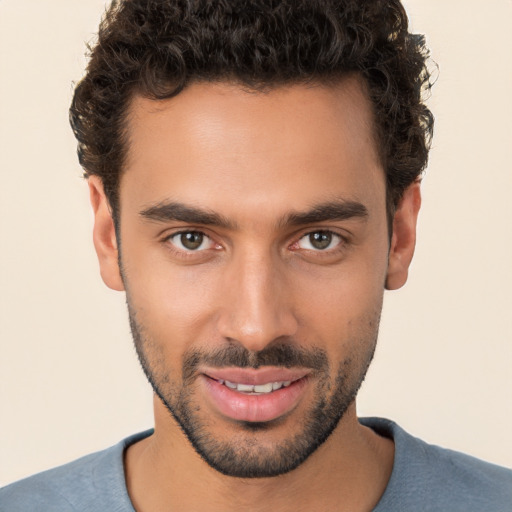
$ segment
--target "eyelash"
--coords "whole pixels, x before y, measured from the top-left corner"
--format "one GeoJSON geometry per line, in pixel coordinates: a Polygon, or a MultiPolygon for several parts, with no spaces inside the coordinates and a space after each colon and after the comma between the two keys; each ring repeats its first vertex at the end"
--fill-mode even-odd
{"type": "MultiPolygon", "coordinates": [[[[348,243],[348,238],[335,231],[327,229],[317,229],[303,233],[294,242],[287,247],[292,250],[297,251],[302,250],[314,253],[321,257],[323,256],[334,255],[343,250],[348,243]],[[301,249],[299,245],[300,241],[314,234],[320,234],[325,235],[329,235],[335,237],[339,240],[335,247],[330,249],[301,249]]],[[[211,236],[198,229],[189,229],[175,232],[167,236],[162,240],[176,256],[183,258],[197,257],[197,255],[205,252],[211,248],[196,250],[176,247],[172,240],[175,237],[186,234],[197,234],[202,236],[209,240],[211,244],[217,245],[213,250],[219,250],[222,246],[214,242],[211,236]]],[[[201,245],[205,242],[202,240],[201,245]]]]}
{"type": "Polygon", "coordinates": [[[331,255],[335,253],[341,249],[347,243],[347,239],[338,233],[331,230],[315,230],[303,234],[292,246],[298,246],[299,249],[301,249],[300,245],[301,241],[305,240],[312,246],[310,237],[313,235],[318,234],[323,236],[328,235],[330,239],[327,247],[323,249],[315,248],[302,248],[302,249],[316,253],[320,254],[331,255]],[[332,239],[337,239],[338,241],[333,248],[327,248],[334,240],[332,239]]]}
{"type": "MultiPolygon", "coordinates": [[[[166,236],[163,241],[172,252],[179,257],[185,258],[192,257],[197,257],[197,255],[206,251],[207,249],[198,250],[194,250],[185,248],[180,248],[176,247],[172,240],[172,239],[181,235],[190,234],[195,234],[203,236],[206,239],[210,241],[210,243],[215,244],[211,237],[202,231],[198,229],[189,229],[178,231],[166,236]]],[[[201,246],[204,242],[204,239],[201,243],[201,246]]],[[[217,243],[216,245],[220,247],[217,243]]]]}

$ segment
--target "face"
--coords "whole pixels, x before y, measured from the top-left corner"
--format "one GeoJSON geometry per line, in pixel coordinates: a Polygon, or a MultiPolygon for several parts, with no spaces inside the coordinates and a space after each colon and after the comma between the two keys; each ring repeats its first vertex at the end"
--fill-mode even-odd
{"type": "Polygon", "coordinates": [[[126,290],[132,331],[140,361],[163,407],[168,409],[195,449],[209,465],[227,475],[243,477],[274,476],[294,469],[328,438],[354,399],[375,349],[384,285],[389,272],[389,238],[386,219],[385,180],[373,140],[371,108],[358,79],[348,78],[335,86],[288,86],[265,93],[249,92],[230,84],[194,84],[172,100],[158,102],[136,97],[131,107],[128,128],[130,150],[120,186],[120,270],[117,266],[115,238],[99,181],[90,185],[96,213],[95,239],[104,280],[113,288],[126,290]]]}

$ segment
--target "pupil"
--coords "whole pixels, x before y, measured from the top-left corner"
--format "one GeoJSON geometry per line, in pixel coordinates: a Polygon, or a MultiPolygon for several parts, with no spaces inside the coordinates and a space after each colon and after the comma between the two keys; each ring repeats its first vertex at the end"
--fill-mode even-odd
{"type": "Polygon", "coordinates": [[[181,234],[181,242],[184,247],[190,250],[194,250],[201,246],[203,239],[203,234],[196,232],[189,232],[181,234]]]}
{"type": "Polygon", "coordinates": [[[332,235],[327,232],[316,232],[309,235],[310,239],[311,245],[317,249],[323,249],[327,248],[330,244],[332,240],[332,235]]]}

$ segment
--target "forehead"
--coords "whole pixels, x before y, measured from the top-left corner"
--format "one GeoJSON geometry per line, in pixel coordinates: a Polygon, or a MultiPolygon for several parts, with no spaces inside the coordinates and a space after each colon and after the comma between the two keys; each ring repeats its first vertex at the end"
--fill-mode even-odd
{"type": "Polygon", "coordinates": [[[249,91],[235,84],[219,83],[197,83],[190,86],[177,96],[168,100],[157,101],[137,96],[133,99],[128,116],[128,151],[124,174],[121,180],[121,210],[124,198],[141,206],[159,201],[176,200],[217,210],[221,208],[229,215],[229,204],[238,211],[253,208],[277,213],[278,206],[298,208],[330,199],[384,199],[384,176],[379,160],[374,136],[372,107],[361,81],[356,77],[347,77],[335,85],[297,85],[276,87],[267,92],[249,91]]]}

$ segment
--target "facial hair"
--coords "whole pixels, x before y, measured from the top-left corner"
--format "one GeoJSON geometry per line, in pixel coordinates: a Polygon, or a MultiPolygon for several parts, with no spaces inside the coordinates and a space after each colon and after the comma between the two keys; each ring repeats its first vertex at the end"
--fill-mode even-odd
{"type": "Polygon", "coordinates": [[[209,466],[227,476],[243,478],[260,478],[277,476],[294,470],[328,439],[355,398],[364,379],[374,354],[380,313],[368,324],[370,328],[365,337],[371,336],[371,340],[360,340],[358,347],[366,347],[364,354],[345,358],[333,373],[326,351],[317,347],[305,349],[292,340],[282,340],[278,343],[271,343],[261,351],[251,352],[239,343],[227,342],[225,346],[210,350],[191,349],[184,354],[182,361],[181,382],[177,382],[166,364],[162,345],[147,335],[148,330],[137,319],[137,315],[127,297],[130,325],[135,347],[142,368],[154,391],[172,415],[195,450],[209,466]],[[220,368],[225,367],[258,368],[265,366],[292,367],[310,369],[312,378],[316,380],[314,395],[315,399],[303,417],[300,430],[292,436],[268,447],[259,442],[258,433],[269,431],[287,418],[280,418],[266,422],[238,422],[239,434],[225,441],[216,438],[209,429],[209,419],[203,417],[194,393],[196,380],[200,374],[197,369],[203,365],[220,368]]]}

